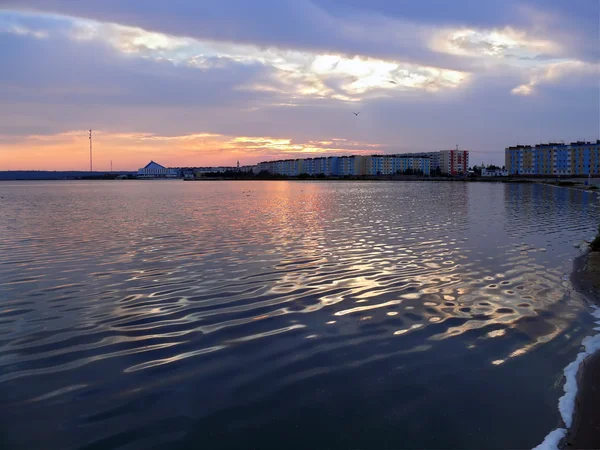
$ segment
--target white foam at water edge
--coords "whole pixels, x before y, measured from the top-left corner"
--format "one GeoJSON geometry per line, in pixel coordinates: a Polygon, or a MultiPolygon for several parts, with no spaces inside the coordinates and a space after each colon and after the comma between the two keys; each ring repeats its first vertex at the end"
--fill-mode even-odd
{"type": "Polygon", "coordinates": [[[566,430],[561,428],[554,430],[548,434],[542,443],[532,450],[554,450],[558,448],[558,445],[561,440],[566,434],[566,430]]]}
{"type": "MultiPolygon", "coordinates": [[[[576,359],[564,369],[565,380],[564,389],[565,394],[560,398],[558,406],[563,420],[567,427],[571,427],[572,423],[575,406],[575,401],[577,393],[577,375],[580,365],[587,357],[600,349],[600,333],[595,335],[584,338],[582,344],[585,350],[579,353],[576,359]]],[[[554,430],[548,434],[542,443],[532,450],[557,450],[559,442],[566,434],[566,430],[562,428],[554,430]]],[[[600,308],[594,306],[593,316],[598,319],[597,324],[600,325],[600,308]]],[[[593,329],[600,332],[600,326],[593,329]]]]}

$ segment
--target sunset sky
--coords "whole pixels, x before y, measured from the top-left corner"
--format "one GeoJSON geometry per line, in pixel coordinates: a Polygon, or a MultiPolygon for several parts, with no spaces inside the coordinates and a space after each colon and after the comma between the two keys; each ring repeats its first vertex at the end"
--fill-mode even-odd
{"type": "Polygon", "coordinates": [[[168,167],[249,164],[264,160],[323,155],[390,153],[439,150],[458,146],[471,150],[471,163],[503,163],[504,148],[510,144],[600,138],[600,59],[599,32],[600,3],[595,0],[411,0],[166,0],[0,0],[0,170],[34,169],[85,170],[89,166],[87,129],[94,129],[95,170],[109,170],[111,159],[115,170],[136,170],[152,159],[168,167]]]}

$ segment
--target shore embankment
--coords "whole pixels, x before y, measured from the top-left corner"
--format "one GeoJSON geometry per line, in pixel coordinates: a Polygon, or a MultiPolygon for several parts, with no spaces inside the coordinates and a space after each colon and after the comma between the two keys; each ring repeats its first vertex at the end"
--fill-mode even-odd
{"type": "MultiPolygon", "coordinates": [[[[568,449],[600,449],[600,353],[598,349],[600,343],[597,337],[589,337],[583,344],[586,350],[583,360],[575,370],[576,392],[571,423],[561,447],[568,449]]],[[[571,276],[571,283],[576,290],[581,293],[596,307],[600,307],[600,251],[591,251],[581,256],[575,260],[573,272],[571,276]]],[[[600,320],[600,309],[597,309],[595,315],[600,320]]],[[[565,386],[566,396],[570,393],[565,386]]],[[[565,375],[569,376],[566,368],[565,375]]]]}
{"type": "Polygon", "coordinates": [[[582,182],[576,181],[549,181],[543,180],[545,181],[537,181],[538,184],[542,184],[559,187],[574,189],[576,190],[600,193],[600,187],[596,184],[586,184],[582,182]]]}

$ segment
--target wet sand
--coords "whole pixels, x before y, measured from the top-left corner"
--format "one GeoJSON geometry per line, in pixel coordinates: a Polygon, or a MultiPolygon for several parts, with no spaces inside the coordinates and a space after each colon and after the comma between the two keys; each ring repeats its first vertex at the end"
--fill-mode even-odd
{"type": "MultiPolygon", "coordinates": [[[[562,447],[569,449],[600,449],[600,352],[596,352],[582,363],[578,375],[578,388],[573,423],[564,440],[562,447]]],[[[575,264],[572,281],[575,288],[586,295],[592,301],[600,305],[600,252],[593,252],[578,259],[575,264]]]]}

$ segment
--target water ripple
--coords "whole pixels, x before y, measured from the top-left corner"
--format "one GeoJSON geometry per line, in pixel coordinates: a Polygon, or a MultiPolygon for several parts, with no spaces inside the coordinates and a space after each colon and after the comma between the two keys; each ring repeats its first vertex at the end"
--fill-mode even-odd
{"type": "MultiPolygon", "coordinates": [[[[78,448],[107,442],[143,449],[149,441],[135,430],[167,429],[155,443],[184,442],[197,427],[209,422],[222,411],[239,414],[245,406],[273,401],[284,391],[312,386],[305,396],[289,393],[285,415],[308,402],[334,376],[341,376],[340,389],[366,388],[355,378],[366,370],[389,390],[406,384],[406,405],[417,379],[434,387],[457,375],[457,365],[468,364],[487,374],[560,339],[571,347],[585,327],[576,323],[579,307],[564,276],[577,253],[572,244],[592,235],[600,216],[591,194],[541,186],[451,183],[131,183],[1,184],[0,245],[0,390],[10,408],[15,433],[22,429],[19,421],[37,426],[36,433],[11,434],[11,441],[26,447],[78,448]],[[405,374],[402,382],[385,381],[396,372],[405,374]],[[68,430],[68,437],[56,435],[56,429],[68,430]],[[252,189],[251,197],[239,193],[252,189]]],[[[429,408],[443,409],[442,393],[438,399],[429,397],[429,408]]],[[[444,442],[464,446],[447,433],[444,442]]],[[[395,412],[407,424],[412,419],[395,412]]]]}

